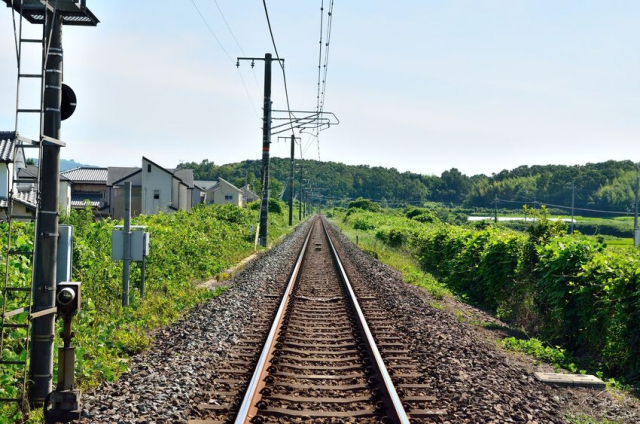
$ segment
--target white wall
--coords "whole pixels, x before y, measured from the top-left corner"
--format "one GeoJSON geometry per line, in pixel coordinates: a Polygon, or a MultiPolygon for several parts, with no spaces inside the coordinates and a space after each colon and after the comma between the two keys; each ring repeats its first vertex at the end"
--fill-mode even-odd
{"type": "Polygon", "coordinates": [[[188,186],[180,182],[179,187],[179,209],[182,210],[189,211],[190,209],[190,197],[189,193],[188,186]]]}
{"type": "Polygon", "coordinates": [[[151,163],[144,159],[142,160],[142,210],[144,214],[154,214],[159,211],[170,212],[169,206],[171,205],[171,194],[173,175],[151,163]],[[159,189],[160,198],[154,202],[154,191],[159,189]],[[148,165],[151,165],[151,172],[148,171],[148,165]]]}
{"type": "Polygon", "coordinates": [[[209,192],[207,198],[210,203],[219,204],[233,204],[239,207],[242,207],[242,192],[229,183],[221,179],[220,179],[219,183],[216,187],[211,196],[209,196],[209,192]],[[231,199],[226,199],[227,196],[231,196],[231,199]]]}
{"type": "Polygon", "coordinates": [[[8,163],[0,163],[0,197],[8,198],[10,178],[11,166],[8,167],[8,163]]]}
{"type": "Polygon", "coordinates": [[[58,202],[60,207],[60,213],[64,213],[68,215],[71,209],[71,183],[68,181],[60,181],[59,198],[58,202]]]}

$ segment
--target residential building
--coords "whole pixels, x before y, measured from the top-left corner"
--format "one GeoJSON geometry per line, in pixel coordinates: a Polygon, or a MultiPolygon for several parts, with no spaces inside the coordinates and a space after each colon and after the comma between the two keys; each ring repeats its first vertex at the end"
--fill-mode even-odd
{"type": "Polygon", "coordinates": [[[142,212],[142,175],[141,168],[137,167],[108,167],[107,185],[109,204],[109,215],[115,219],[122,219],[124,216],[124,186],[125,182],[131,182],[131,216],[139,216],[142,212]]]}
{"type": "Polygon", "coordinates": [[[195,184],[205,191],[205,202],[208,204],[233,204],[239,207],[243,207],[245,204],[243,198],[243,192],[235,186],[222,178],[217,181],[195,181],[195,184]]]}
{"type": "Polygon", "coordinates": [[[108,168],[95,167],[79,167],[74,169],[61,172],[61,191],[66,190],[68,184],[71,194],[70,208],[75,209],[84,209],[88,203],[98,216],[109,215],[109,203],[107,185],[108,168]]]}
{"type": "Polygon", "coordinates": [[[242,191],[243,195],[243,206],[245,206],[249,203],[253,202],[254,201],[260,200],[260,197],[252,191],[251,192],[251,188],[249,184],[248,184],[239,189],[242,191]]]}
{"type": "Polygon", "coordinates": [[[124,215],[124,182],[131,182],[131,211],[133,217],[141,214],[153,214],[159,212],[170,213],[177,210],[190,210],[193,204],[195,188],[193,178],[193,169],[173,169],[165,168],[143,156],[141,167],[109,167],[107,171],[107,188],[109,203],[109,214],[116,219],[121,219],[124,215]]]}

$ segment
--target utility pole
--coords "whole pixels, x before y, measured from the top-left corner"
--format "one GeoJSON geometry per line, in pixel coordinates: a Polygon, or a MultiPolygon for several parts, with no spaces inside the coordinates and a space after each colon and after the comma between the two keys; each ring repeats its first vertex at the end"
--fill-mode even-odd
{"type": "Polygon", "coordinates": [[[299,172],[299,221],[302,221],[302,214],[303,190],[303,167],[301,162],[299,166],[300,167],[299,172]]]}
{"type": "Polygon", "coordinates": [[[640,247],[640,229],[638,226],[638,216],[640,188],[640,162],[638,162],[636,166],[636,183],[635,192],[634,215],[634,247],[640,247]]]}
{"type": "Polygon", "coordinates": [[[497,223],[498,223],[498,197],[496,193],[494,200],[494,222],[497,223]]]}
{"type": "Polygon", "coordinates": [[[290,139],[291,144],[290,165],[289,193],[289,225],[292,226],[293,224],[293,208],[294,186],[294,177],[295,163],[294,159],[295,151],[295,144],[296,138],[293,133],[290,137],[278,137],[278,140],[283,139],[290,139]]]}
{"type": "Polygon", "coordinates": [[[291,152],[290,175],[290,182],[289,205],[289,225],[292,226],[293,224],[293,206],[294,184],[294,165],[295,143],[295,137],[293,133],[291,136],[291,152]]]}
{"type": "MultiPolygon", "coordinates": [[[[33,252],[33,271],[31,292],[32,296],[29,314],[31,322],[31,341],[30,356],[25,362],[29,362],[29,400],[32,407],[41,407],[52,390],[55,328],[56,305],[57,277],[57,258],[59,234],[58,223],[59,207],[58,203],[60,183],[60,149],[64,144],[61,140],[61,122],[72,114],[76,106],[68,101],[63,102],[63,58],[62,41],[63,25],[80,26],[97,26],[99,20],[86,6],[86,1],[3,1],[20,15],[20,33],[22,33],[22,19],[43,26],[42,39],[16,38],[18,58],[18,89],[16,103],[16,132],[18,132],[18,113],[37,112],[40,116],[39,140],[40,145],[39,178],[36,227],[33,252]],[[23,109],[18,107],[20,94],[20,78],[41,77],[41,101],[37,109],[23,109]],[[41,75],[21,73],[21,44],[26,43],[41,43],[42,49],[41,75]]],[[[73,407],[75,396],[65,398],[65,407],[73,407]]],[[[57,407],[52,399],[53,409],[57,407]]]]}
{"type": "Polygon", "coordinates": [[[125,192],[124,205],[124,217],[123,238],[124,242],[123,257],[122,298],[122,306],[125,307],[129,306],[129,285],[130,273],[131,251],[131,181],[126,181],[124,188],[125,192]]]}
{"type": "Polygon", "coordinates": [[[575,181],[573,181],[572,184],[572,198],[571,215],[571,219],[570,234],[574,234],[574,225],[575,221],[574,217],[575,205],[575,181]]]}
{"type": "MultiPolygon", "coordinates": [[[[42,148],[42,160],[39,165],[41,176],[39,189],[41,198],[40,209],[38,210],[35,264],[35,283],[33,289],[33,297],[32,314],[55,307],[57,265],[56,261],[58,248],[58,199],[60,183],[60,145],[47,143],[42,148]]],[[[46,62],[43,101],[44,114],[43,118],[42,135],[58,140],[61,138],[62,72],[63,68],[62,43],[62,17],[50,10],[46,10],[47,24],[43,29],[45,38],[49,43],[49,56],[42,59],[46,62]]],[[[53,313],[33,319],[33,333],[30,366],[30,378],[32,382],[30,393],[30,401],[33,406],[43,405],[46,397],[52,390],[55,326],[55,317],[53,313]]]]}
{"type": "MultiPolygon", "coordinates": [[[[269,171],[270,155],[271,133],[271,112],[272,108],[271,95],[271,66],[273,61],[272,54],[266,53],[264,58],[244,58],[238,57],[236,65],[238,68],[241,60],[250,60],[253,66],[256,60],[263,60],[265,64],[264,85],[263,125],[262,150],[262,198],[260,212],[259,244],[265,248],[267,245],[268,208],[269,192],[269,171]]],[[[284,59],[275,59],[280,61],[284,64],[284,59]]]]}

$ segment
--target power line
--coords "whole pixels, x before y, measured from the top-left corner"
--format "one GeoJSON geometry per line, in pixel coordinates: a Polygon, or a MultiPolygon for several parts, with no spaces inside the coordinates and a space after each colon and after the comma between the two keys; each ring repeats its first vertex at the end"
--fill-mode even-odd
{"type": "MultiPolygon", "coordinates": [[[[198,7],[194,0],[190,0],[203,22],[206,26],[213,37],[229,59],[233,63],[234,63],[233,59],[228,52],[219,39],[198,7]]],[[[240,77],[243,86],[255,115],[259,118],[257,111],[247,87],[243,77],[238,69],[238,74],[240,77]]],[[[231,30],[227,23],[227,25],[230,31],[231,30]]],[[[223,13],[220,11],[221,15],[223,13]]]]}
{"type": "Polygon", "coordinates": [[[214,38],[220,47],[224,52],[229,59],[229,60],[233,62],[232,58],[221,42],[218,38],[213,30],[201,12],[194,0],[190,0],[192,4],[211,34],[214,38]]]}
{"type": "MultiPolygon", "coordinates": [[[[214,0],[214,2],[225,24],[236,44],[243,56],[247,56],[240,44],[238,40],[230,26],[228,22],[217,1],[218,0],[214,0]]],[[[256,86],[260,94],[260,86],[258,82],[257,77],[255,73],[255,70],[252,66],[252,70],[255,82],[256,82],[256,86]]]]}
{"type": "MultiPolygon", "coordinates": [[[[574,210],[611,214],[634,215],[630,212],[620,211],[610,211],[600,210],[588,208],[574,207],[574,210]]],[[[548,206],[563,209],[571,210],[570,206],[559,205],[545,202],[537,201],[529,202],[539,205],[544,206],[548,206]]],[[[498,202],[509,203],[522,204],[527,202],[498,198],[498,202]]]]}
{"type": "Polygon", "coordinates": [[[329,60],[330,42],[331,38],[332,22],[333,16],[333,6],[334,2],[331,0],[327,21],[327,33],[325,49],[324,73],[323,78],[322,100],[320,106],[320,111],[323,111],[325,102],[326,90],[327,77],[329,60]]]}
{"type": "Polygon", "coordinates": [[[321,71],[322,53],[323,49],[322,46],[323,34],[324,26],[323,28],[324,8],[324,0],[321,0],[320,17],[320,36],[319,43],[318,66],[317,89],[317,102],[316,110],[319,111],[320,109],[320,101],[321,79],[321,71]]]}
{"type": "MultiPolygon", "coordinates": [[[[333,14],[333,0],[331,0],[327,17],[326,42],[324,52],[324,64],[321,70],[322,47],[323,24],[324,12],[324,0],[322,0],[321,10],[320,35],[320,43],[318,67],[318,84],[317,107],[317,112],[322,113],[324,109],[328,68],[332,24],[333,14]],[[322,70],[322,79],[321,76],[321,72],[322,70]]],[[[319,134],[320,130],[318,125],[316,128],[316,139],[318,154],[318,160],[320,160],[320,145],[319,134]]]]}
{"type": "Polygon", "coordinates": [[[287,83],[286,75],[283,62],[280,59],[271,25],[267,7],[266,0],[263,0],[263,5],[268,26],[269,31],[277,60],[280,65],[282,72],[283,76],[287,107],[288,112],[291,126],[292,135],[295,135],[293,127],[293,120],[290,105],[287,83]]]}

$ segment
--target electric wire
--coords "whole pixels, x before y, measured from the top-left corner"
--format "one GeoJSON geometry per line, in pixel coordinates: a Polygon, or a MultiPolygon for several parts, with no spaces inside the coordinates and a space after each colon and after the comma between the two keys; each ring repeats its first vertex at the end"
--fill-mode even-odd
{"type": "Polygon", "coordinates": [[[320,16],[320,33],[319,44],[318,65],[317,88],[316,111],[320,111],[320,101],[321,79],[322,52],[323,50],[322,45],[324,29],[323,25],[324,11],[324,0],[321,0],[320,16]]]}
{"type": "Polygon", "coordinates": [[[263,5],[267,22],[270,35],[276,56],[276,58],[281,68],[283,76],[285,93],[287,105],[287,108],[289,116],[292,134],[295,136],[293,121],[289,98],[286,75],[283,62],[280,59],[273,32],[269,16],[266,0],[263,0],[263,5]]]}
{"type": "MultiPolygon", "coordinates": [[[[322,66],[321,90],[320,87],[320,62],[319,65],[319,81],[318,81],[320,92],[318,97],[317,108],[319,115],[324,111],[325,100],[326,96],[326,87],[328,71],[330,44],[332,26],[333,12],[333,8],[334,2],[331,0],[327,16],[326,35],[326,40],[324,52],[324,63],[322,66]]],[[[320,160],[320,138],[319,140],[320,125],[316,125],[316,139],[318,154],[318,160],[320,160]]],[[[322,7],[321,12],[321,35],[322,33],[322,25],[324,13],[322,7]]],[[[319,56],[322,56],[322,41],[320,44],[320,51],[319,56]]]]}
{"type": "MultiPolygon", "coordinates": [[[[324,0],[321,0],[320,17],[320,35],[319,42],[318,65],[317,92],[316,107],[316,112],[320,113],[320,99],[321,85],[322,63],[322,59],[323,45],[322,45],[324,30],[324,0]]],[[[319,127],[320,123],[317,121],[315,134],[316,138],[318,153],[318,160],[320,160],[320,150],[318,134],[319,134],[319,127]]],[[[318,114],[318,119],[320,116],[318,114]]]]}
{"type": "MultiPolygon", "coordinates": [[[[574,210],[593,212],[611,214],[634,215],[632,212],[620,211],[608,211],[588,208],[578,207],[573,207],[574,210]]],[[[547,206],[564,209],[571,210],[572,208],[571,206],[559,205],[545,202],[537,201],[528,202],[543,206],[547,206]]],[[[507,203],[521,204],[526,203],[522,201],[505,199],[497,198],[498,202],[507,203]]]]}
{"type": "MultiPolygon", "coordinates": [[[[218,0],[213,0],[225,24],[236,44],[243,56],[247,56],[230,26],[228,22],[217,1],[218,0]]],[[[257,77],[255,73],[255,70],[252,66],[252,71],[254,78],[259,94],[260,94],[260,86],[258,82],[257,77]]]]}
{"type": "MultiPolygon", "coordinates": [[[[193,5],[201,19],[211,34],[225,54],[229,59],[233,63],[235,63],[233,59],[227,50],[221,42],[198,7],[194,0],[190,0],[191,4],[193,5]]],[[[260,118],[244,79],[241,73],[238,68],[238,74],[240,77],[241,81],[250,103],[254,113],[256,117],[260,118]]]]}

